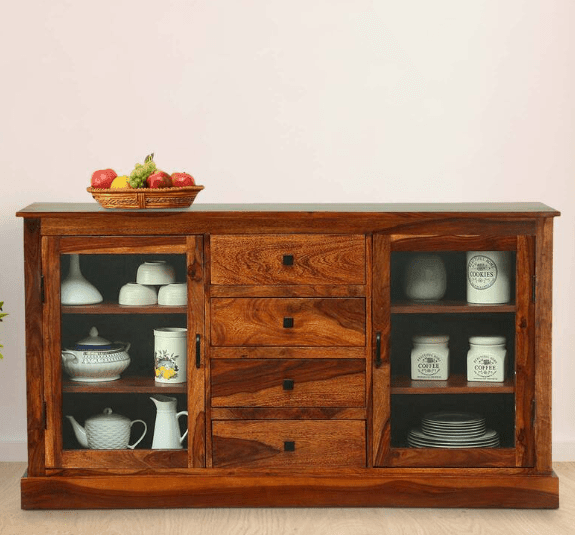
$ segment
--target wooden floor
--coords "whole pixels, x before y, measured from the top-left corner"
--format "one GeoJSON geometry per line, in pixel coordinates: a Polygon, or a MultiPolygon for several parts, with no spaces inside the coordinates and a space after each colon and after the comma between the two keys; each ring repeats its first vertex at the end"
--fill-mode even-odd
{"type": "Polygon", "coordinates": [[[0,535],[56,535],[147,535],[184,534],[205,535],[308,535],[379,535],[383,534],[402,535],[460,534],[545,535],[575,534],[575,463],[555,463],[554,468],[560,480],[560,510],[485,510],[457,509],[376,509],[372,508],[286,509],[205,509],[78,511],[21,511],[19,483],[25,468],[25,463],[0,463],[0,535]]]}

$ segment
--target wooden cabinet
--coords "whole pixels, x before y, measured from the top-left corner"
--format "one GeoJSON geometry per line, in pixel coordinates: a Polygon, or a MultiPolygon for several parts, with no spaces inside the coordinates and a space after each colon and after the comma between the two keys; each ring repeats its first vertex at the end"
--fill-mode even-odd
{"type": "MultiPolygon", "coordinates": [[[[36,204],[17,212],[24,220],[29,468],[22,479],[22,508],[82,508],[224,506],[317,506],[558,507],[558,481],[551,467],[551,312],[552,224],[557,211],[538,203],[435,205],[194,205],[190,210],[104,210],[94,204],[36,204]],[[130,364],[118,380],[90,382],[73,380],[63,369],[61,352],[85,337],[93,326],[108,340],[129,343],[130,364]],[[159,260],[172,264],[178,282],[187,282],[187,305],[119,305],[118,296],[121,286],[134,281],[139,264],[159,260]],[[149,430],[135,449],[91,449],[82,446],[67,415],[81,423],[108,407],[132,420],[143,420],[149,430]],[[467,252],[506,251],[510,259],[509,298],[505,303],[475,304],[467,302],[467,252]],[[498,442],[459,445],[457,436],[422,445],[410,438],[432,414],[476,414],[498,442]],[[445,380],[411,380],[410,355],[413,337],[427,333],[449,335],[449,377],[445,380]],[[504,382],[466,380],[470,336],[495,335],[505,338],[507,355],[504,382]],[[446,267],[446,294],[434,303],[407,300],[404,286],[407,266],[423,254],[437,255],[446,267]],[[161,383],[155,380],[154,330],[165,327],[187,328],[186,366],[175,370],[186,382],[161,383]],[[179,448],[153,448],[156,411],[151,396],[172,396],[180,413],[180,432],[189,431],[179,448]],[[101,291],[103,302],[75,306],[61,303],[61,288],[72,255],[79,255],[83,275],[101,291]]],[[[140,429],[134,424],[132,443],[140,429]]]]}

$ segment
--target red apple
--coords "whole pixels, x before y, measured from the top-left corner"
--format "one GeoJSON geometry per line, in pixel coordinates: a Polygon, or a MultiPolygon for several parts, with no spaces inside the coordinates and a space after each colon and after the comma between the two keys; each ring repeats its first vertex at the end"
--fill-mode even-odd
{"type": "Polygon", "coordinates": [[[164,188],[171,187],[172,183],[170,175],[164,171],[158,170],[148,177],[146,181],[148,188],[164,188]]]}
{"type": "Polygon", "coordinates": [[[117,176],[116,172],[111,169],[105,169],[103,170],[98,170],[93,173],[91,179],[91,187],[101,189],[106,189],[110,188],[112,182],[117,176]]]}
{"type": "Polygon", "coordinates": [[[195,182],[194,178],[189,174],[184,172],[176,172],[171,175],[172,183],[173,186],[176,187],[195,186],[195,182]]]}

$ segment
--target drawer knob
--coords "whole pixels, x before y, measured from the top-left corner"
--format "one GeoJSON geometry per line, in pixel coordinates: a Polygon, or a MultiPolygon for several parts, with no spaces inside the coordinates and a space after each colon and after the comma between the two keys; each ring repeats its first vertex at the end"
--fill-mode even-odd
{"type": "Polygon", "coordinates": [[[286,328],[293,328],[294,324],[294,320],[293,317],[284,317],[283,320],[283,327],[286,328]]]}
{"type": "Polygon", "coordinates": [[[284,451],[288,452],[292,452],[295,451],[295,442],[293,441],[284,441],[284,451]]]}
{"type": "Polygon", "coordinates": [[[294,380],[290,379],[284,379],[283,382],[283,390],[293,390],[294,388],[294,380]]]}
{"type": "Polygon", "coordinates": [[[294,262],[294,258],[293,255],[283,255],[282,263],[286,266],[292,266],[294,262]]]}

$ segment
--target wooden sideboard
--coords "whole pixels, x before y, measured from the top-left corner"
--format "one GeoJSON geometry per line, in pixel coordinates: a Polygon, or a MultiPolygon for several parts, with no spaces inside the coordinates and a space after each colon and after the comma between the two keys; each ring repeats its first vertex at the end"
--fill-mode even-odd
{"type": "Polygon", "coordinates": [[[551,463],[551,327],[553,218],[560,213],[540,203],[245,205],[195,204],[188,210],[104,210],[96,204],[35,203],[16,213],[24,219],[28,444],[28,468],[21,481],[23,509],[263,506],[357,506],[558,508],[558,482],[551,463]],[[72,381],[63,370],[61,352],[86,336],[93,325],[106,339],[129,341],[131,364],[118,380],[99,382],[72,381]],[[445,411],[479,414],[501,439],[497,447],[409,447],[407,436],[428,414],[445,411]],[[187,306],[119,306],[118,289],[134,279],[140,263],[162,259],[174,266],[177,282],[187,282],[187,306]],[[510,251],[512,295],[508,303],[479,305],[466,302],[466,253],[470,251],[510,251]],[[66,415],[82,423],[104,409],[147,422],[148,432],[136,449],[108,450],[81,448],[66,415]],[[439,254],[447,269],[447,291],[440,301],[422,303],[405,299],[402,280],[406,264],[418,253],[439,254]],[[504,382],[467,382],[466,365],[469,337],[483,332],[506,337],[507,373],[504,382]],[[411,339],[424,331],[449,334],[450,374],[445,381],[412,381],[410,374],[411,339]],[[187,327],[187,375],[184,383],[160,384],[154,378],[154,328],[187,327]],[[156,410],[149,397],[160,394],[176,398],[179,411],[186,410],[188,435],[181,450],[152,449],[156,410]],[[76,253],[84,276],[102,292],[103,303],[88,305],[67,305],[60,303],[60,286],[76,253]]]}

